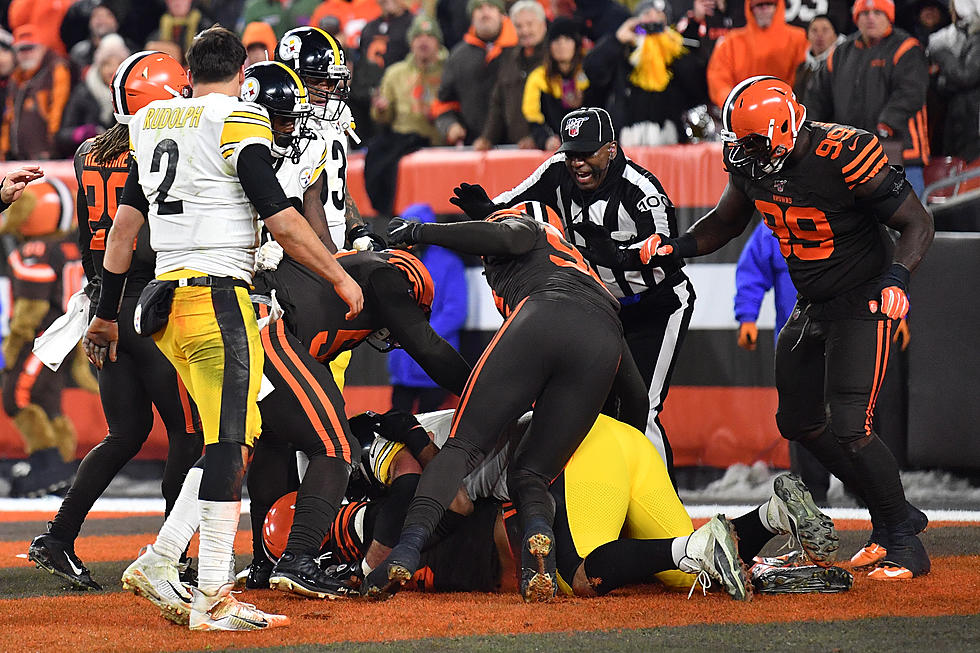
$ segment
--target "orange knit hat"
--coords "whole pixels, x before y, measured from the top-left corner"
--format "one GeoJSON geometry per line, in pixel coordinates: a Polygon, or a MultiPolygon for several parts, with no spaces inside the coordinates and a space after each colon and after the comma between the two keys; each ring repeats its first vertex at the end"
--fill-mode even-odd
{"type": "Polygon", "coordinates": [[[872,10],[877,10],[883,12],[888,18],[890,23],[894,24],[895,18],[895,6],[893,0],[855,0],[852,9],[852,20],[856,23],[860,13],[872,10]]]}

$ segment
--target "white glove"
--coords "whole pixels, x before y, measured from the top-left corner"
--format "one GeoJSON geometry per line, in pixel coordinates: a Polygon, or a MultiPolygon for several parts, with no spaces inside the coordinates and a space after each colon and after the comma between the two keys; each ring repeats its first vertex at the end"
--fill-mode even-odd
{"type": "Polygon", "coordinates": [[[266,270],[276,270],[284,255],[284,250],[276,241],[270,240],[262,245],[257,252],[255,262],[255,271],[266,270]]]}
{"type": "Polygon", "coordinates": [[[356,239],[352,242],[352,246],[355,251],[369,251],[373,250],[373,242],[371,238],[367,236],[363,236],[356,239]]]}

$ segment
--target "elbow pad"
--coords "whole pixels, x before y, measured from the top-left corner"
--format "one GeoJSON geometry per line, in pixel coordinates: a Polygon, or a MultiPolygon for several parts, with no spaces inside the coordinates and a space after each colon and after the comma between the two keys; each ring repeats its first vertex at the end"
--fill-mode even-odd
{"type": "Polygon", "coordinates": [[[904,169],[900,166],[890,166],[889,172],[884,180],[871,196],[858,200],[857,206],[875,216],[878,221],[883,223],[888,221],[895,213],[908,196],[913,193],[913,189],[906,179],[904,169]]]}

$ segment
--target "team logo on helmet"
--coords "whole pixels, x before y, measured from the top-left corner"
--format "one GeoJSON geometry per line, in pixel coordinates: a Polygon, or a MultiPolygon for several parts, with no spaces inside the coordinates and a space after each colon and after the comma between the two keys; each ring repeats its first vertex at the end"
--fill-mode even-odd
{"type": "Polygon", "coordinates": [[[291,60],[298,57],[302,44],[302,39],[296,35],[291,35],[284,38],[279,45],[279,56],[284,60],[291,60]]]}
{"type": "Polygon", "coordinates": [[[253,77],[250,77],[245,79],[241,89],[241,96],[243,100],[250,102],[254,101],[258,97],[260,90],[259,82],[253,77]]]}
{"type": "Polygon", "coordinates": [[[576,137],[580,132],[581,125],[585,123],[588,119],[587,115],[586,117],[578,117],[569,119],[566,124],[566,128],[567,132],[570,137],[576,137]]]}

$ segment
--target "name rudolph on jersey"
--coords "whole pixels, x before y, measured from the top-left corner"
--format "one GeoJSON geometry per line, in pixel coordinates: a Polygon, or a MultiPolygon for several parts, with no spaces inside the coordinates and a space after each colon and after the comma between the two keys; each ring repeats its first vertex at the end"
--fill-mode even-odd
{"type": "Polygon", "coordinates": [[[190,106],[183,108],[148,108],[142,126],[143,130],[169,128],[198,127],[204,106],[190,106]]]}

